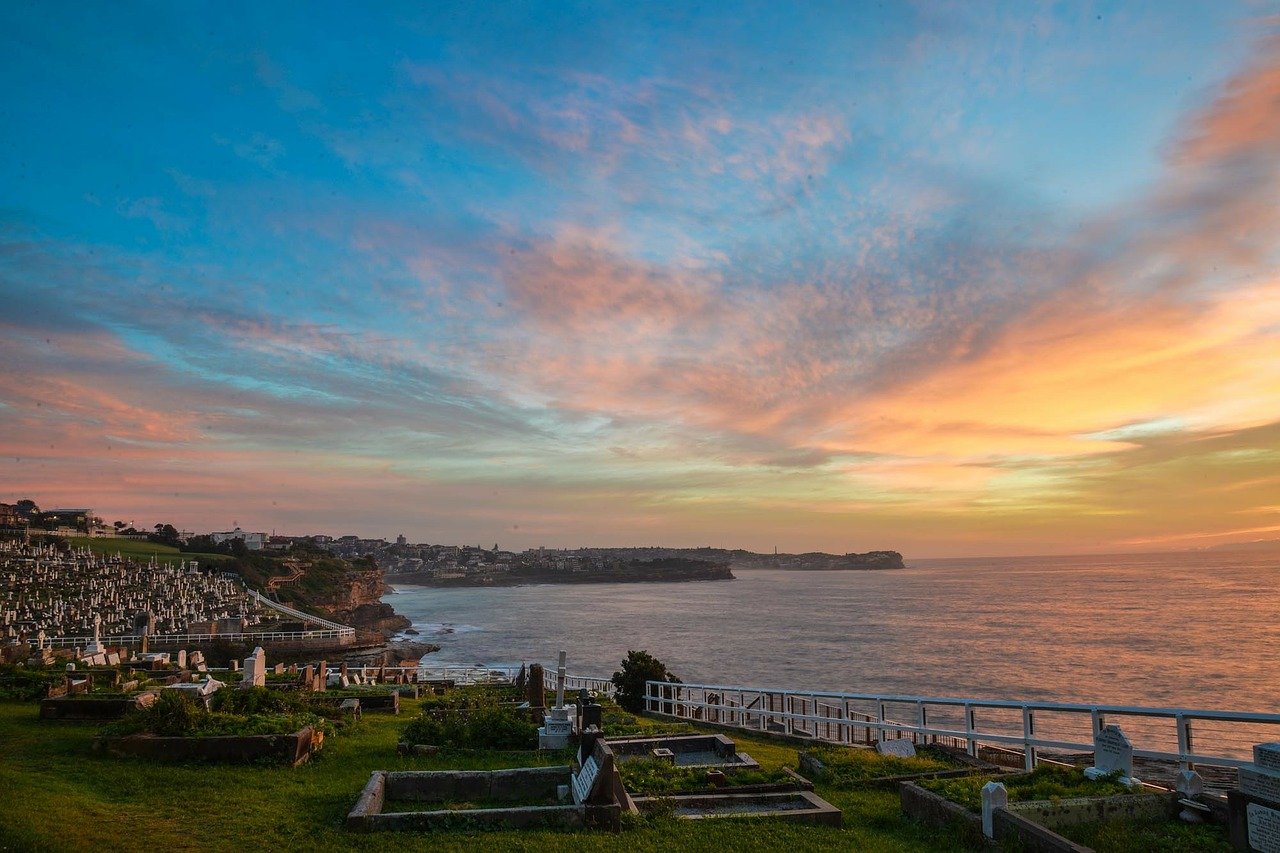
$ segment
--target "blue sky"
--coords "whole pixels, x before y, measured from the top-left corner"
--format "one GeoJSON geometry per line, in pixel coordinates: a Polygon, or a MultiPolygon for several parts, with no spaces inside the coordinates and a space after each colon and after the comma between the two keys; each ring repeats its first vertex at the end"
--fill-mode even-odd
{"type": "Polygon", "coordinates": [[[651,542],[845,550],[890,546],[919,554],[1178,546],[1269,532],[1280,481],[1242,475],[1224,460],[1243,447],[1277,472],[1272,371],[1246,369],[1276,342],[1274,237],[1276,21],[1265,4],[871,4],[716,6],[662,10],[594,4],[352,8],[344,6],[9,4],[0,13],[0,293],[7,367],[0,369],[0,480],[46,503],[92,503],[108,514],[173,520],[197,529],[241,523],[291,531],[338,528],[441,542],[502,539],[512,546],[651,542]],[[1170,516],[1168,488],[1212,481],[1233,499],[1206,494],[1170,516]],[[1188,364],[1203,366],[1204,380],[1181,384],[1188,364]]]}

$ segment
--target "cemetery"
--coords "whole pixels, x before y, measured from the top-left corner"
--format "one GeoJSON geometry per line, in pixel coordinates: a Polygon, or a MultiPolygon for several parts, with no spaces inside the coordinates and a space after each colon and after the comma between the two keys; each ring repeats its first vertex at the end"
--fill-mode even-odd
{"type": "MultiPolygon", "coordinates": [[[[1034,771],[1008,771],[953,747],[889,737],[869,744],[835,744],[770,732],[726,734],[697,721],[674,723],[652,714],[622,712],[608,696],[580,689],[570,702],[563,662],[551,678],[537,665],[503,683],[463,683],[379,667],[268,664],[264,650],[256,649],[230,669],[213,671],[196,652],[120,653],[117,666],[45,665],[38,659],[0,668],[0,738],[14,745],[12,760],[0,761],[0,782],[35,790],[32,808],[56,816],[69,791],[92,806],[98,790],[198,790],[209,816],[238,814],[234,791],[250,785],[263,816],[211,821],[212,844],[266,850],[273,838],[306,836],[325,849],[366,849],[361,839],[376,835],[378,849],[409,849],[427,837],[446,846],[483,836],[495,849],[561,847],[568,832],[622,838],[640,847],[749,847],[764,819],[771,842],[803,849],[824,846],[869,849],[980,849],[985,844],[1037,850],[1273,850],[1280,802],[1280,744],[1261,744],[1228,798],[1207,793],[1198,773],[1184,771],[1173,791],[1136,780],[1131,747],[1119,727],[1105,726],[1096,733],[1091,768],[1061,765],[1042,755],[1034,771]]],[[[135,799],[143,836],[157,846],[174,846],[184,823],[162,795],[135,799]]],[[[26,808],[0,821],[0,838],[38,847],[45,823],[26,808]]],[[[110,829],[94,825],[84,830],[99,838],[110,829]]]]}
{"type": "Polygon", "coordinates": [[[611,745],[622,761],[627,761],[642,758],[662,760],[674,766],[696,768],[719,768],[738,767],[758,769],[759,765],[745,753],[738,752],[733,741],[724,735],[687,734],[637,738],[625,738],[611,741],[611,745]]]}
{"type": "Polygon", "coordinates": [[[962,824],[994,841],[1011,843],[1021,849],[1073,851],[1090,850],[1085,841],[1105,844],[1109,849],[1128,850],[1160,849],[1229,850],[1225,808],[1206,797],[1203,782],[1195,771],[1181,771],[1176,791],[1145,784],[1134,778],[1132,748],[1120,727],[1111,725],[1095,733],[1094,766],[1082,768],[1055,762],[1043,763],[1030,772],[924,779],[899,785],[903,812],[920,821],[939,826],[962,824]]]}
{"type": "Polygon", "coordinates": [[[102,652],[100,637],[179,634],[236,633],[261,626],[272,618],[256,601],[238,578],[207,569],[195,560],[173,564],[97,554],[84,547],[60,550],[54,546],[0,540],[0,641],[14,641],[20,637],[35,638],[39,633],[51,639],[66,637],[96,638],[84,648],[90,654],[102,652]]]}
{"type": "Polygon", "coordinates": [[[876,747],[861,745],[816,745],[799,752],[799,770],[805,776],[838,787],[875,786],[895,790],[901,782],[968,776],[977,773],[1002,773],[998,766],[971,756],[958,749],[937,745],[914,746],[910,741],[902,740],[905,747],[893,745],[898,741],[883,741],[876,747]]]}

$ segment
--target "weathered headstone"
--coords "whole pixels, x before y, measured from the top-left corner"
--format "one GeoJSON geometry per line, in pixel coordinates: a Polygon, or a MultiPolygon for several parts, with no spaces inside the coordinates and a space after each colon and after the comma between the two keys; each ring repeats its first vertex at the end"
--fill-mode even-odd
{"type": "Polygon", "coordinates": [[[1095,779],[1118,772],[1123,784],[1134,784],[1138,780],[1132,779],[1133,748],[1131,743],[1118,725],[1111,724],[1106,726],[1094,736],[1094,766],[1083,771],[1088,778],[1095,779]]]}
{"type": "Polygon", "coordinates": [[[265,652],[260,646],[254,649],[253,653],[244,660],[244,674],[241,682],[242,686],[253,686],[264,687],[266,682],[265,675],[266,671],[265,652]]]}
{"type": "Polygon", "coordinates": [[[877,742],[877,751],[883,755],[904,758],[909,758],[916,757],[916,752],[914,744],[911,740],[904,738],[899,738],[890,740],[882,740],[877,742]]]}
{"type": "Polygon", "coordinates": [[[571,776],[571,786],[575,804],[582,805],[590,795],[599,772],[599,766],[594,755],[586,760],[579,772],[571,776]]]}
{"type": "Polygon", "coordinates": [[[183,670],[187,669],[188,657],[186,650],[179,650],[177,654],[177,664],[179,668],[183,670]]]}
{"type": "Polygon", "coordinates": [[[568,744],[572,734],[573,724],[569,709],[563,705],[565,674],[566,653],[562,650],[559,655],[559,664],[557,670],[557,683],[556,706],[546,712],[543,725],[538,731],[539,741],[539,749],[564,749],[568,744]]]}
{"type": "Polygon", "coordinates": [[[1264,853],[1280,853],[1280,741],[1255,745],[1253,752],[1253,764],[1241,767],[1238,772],[1238,790],[1228,792],[1228,825],[1232,843],[1237,849],[1255,850],[1264,853]]]}
{"type": "Polygon", "coordinates": [[[1247,809],[1248,844],[1252,850],[1256,850],[1260,853],[1280,853],[1280,810],[1249,802],[1247,809]]]}
{"type": "Polygon", "coordinates": [[[983,832],[986,837],[994,839],[994,809],[1008,807],[1008,791],[1002,783],[993,781],[988,783],[981,789],[982,807],[982,822],[983,832]]]}

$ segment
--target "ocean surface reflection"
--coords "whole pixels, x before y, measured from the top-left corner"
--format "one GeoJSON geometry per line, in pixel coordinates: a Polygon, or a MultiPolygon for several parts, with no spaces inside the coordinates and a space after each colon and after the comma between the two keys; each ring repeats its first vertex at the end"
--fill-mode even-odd
{"type": "Polygon", "coordinates": [[[1195,707],[1273,712],[1280,709],[1280,618],[1280,558],[1233,554],[1164,554],[1093,557],[1015,558],[918,561],[906,570],[878,572],[801,572],[744,569],[733,582],[615,584],[443,589],[403,586],[385,599],[413,621],[423,638],[442,645],[438,661],[491,664],[553,659],[558,648],[569,650],[571,673],[609,676],[629,649],[649,649],[687,682],[867,692],[1195,707]]]}

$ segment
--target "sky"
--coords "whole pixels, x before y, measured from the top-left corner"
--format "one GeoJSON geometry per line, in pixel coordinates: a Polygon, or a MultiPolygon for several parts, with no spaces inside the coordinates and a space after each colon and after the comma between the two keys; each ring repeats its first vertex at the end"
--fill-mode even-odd
{"type": "Polygon", "coordinates": [[[1280,536],[1280,4],[1232,3],[449,4],[50,3],[0,4],[0,499],[93,508],[109,521],[170,522],[181,528],[345,533],[508,548],[659,544],[837,552],[895,549],[913,557],[1182,549],[1280,536]]]}

